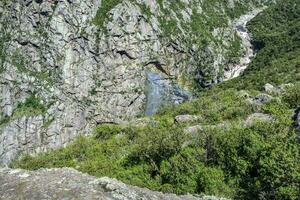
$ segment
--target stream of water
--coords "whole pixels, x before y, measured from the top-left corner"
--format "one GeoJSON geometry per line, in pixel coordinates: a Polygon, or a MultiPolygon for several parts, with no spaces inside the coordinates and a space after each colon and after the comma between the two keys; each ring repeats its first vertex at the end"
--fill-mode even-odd
{"type": "Polygon", "coordinates": [[[242,46],[244,47],[245,51],[244,55],[241,57],[239,63],[235,65],[229,67],[230,69],[224,72],[224,81],[240,76],[248,66],[255,55],[254,47],[253,46],[251,42],[251,39],[249,31],[247,29],[247,23],[250,21],[262,11],[262,9],[256,9],[244,15],[243,15],[233,23],[237,33],[240,38],[241,38],[242,42],[242,46]]]}

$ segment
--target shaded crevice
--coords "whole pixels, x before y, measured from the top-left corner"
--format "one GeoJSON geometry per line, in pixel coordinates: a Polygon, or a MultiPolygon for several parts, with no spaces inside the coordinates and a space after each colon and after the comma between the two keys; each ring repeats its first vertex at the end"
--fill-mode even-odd
{"type": "Polygon", "coordinates": [[[154,65],[156,68],[157,69],[168,76],[169,76],[169,73],[162,67],[164,66],[166,66],[158,61],[150,61],[152,62],[148,62],[146,65],[146,66],[150,65],[154,65]]]}
{"type": "Polygon", "coordinates": [[[27,3],[26,1],[24,2],[26,7],[28,7],[32,2],[32,0],[29,0],[27,3]]]}
{"type": "Polygon", "coordinates": [[[47,11],[42,11],[41,10],[40,15],[47,17],[49,16],[49,12],[47,11]]]}
{"type": "Polygon", "coordinates": [[[255,53],[256,51],[256,53],[265,47],[265,43],[260,41],[251,41],[252,47],[255,53]]]}
{"type": "Polygon", "coordinates": [[[292,119],[294,122],[294,127],[295,129],[300,130],[300,123],[299,125],[300,119],[300,108],[297,108],[294,113],[294,115],[292,119]]]}
{"type": "Polygon", "coordinates": [[[36,3],[41,4],[43,3],[43,0],[35,0],[36,3]]]}
{"type": "Polygon", "coordinates": [[[128,107],[132,106],[137,100],[139,97],[138,95],[137,97],[132,100],[129,104],[128,107]]]}
{"type": "Polygon", "coordinates": [[[128,59],[133,60],[137,58],[135,58],[130,55],[124,50],[120,50],[115,52],[121,55],[122,56],[126,56],[128,59]]]}
{"type": "Polygon", "coordinates": [[[167,47],[171,47],[179,53],[184,53],[186,52],[181,49],[180,48],[178,44],[174,42],[170,43],[167,47]]]}
{"type": "Polygon", "coordinates": [[[22,46],[32,45],[32,46],[36,48],[41,48],[36,44],[35,44],[30,41],[24,41],[16,40],[16,42],[22,46]]]}

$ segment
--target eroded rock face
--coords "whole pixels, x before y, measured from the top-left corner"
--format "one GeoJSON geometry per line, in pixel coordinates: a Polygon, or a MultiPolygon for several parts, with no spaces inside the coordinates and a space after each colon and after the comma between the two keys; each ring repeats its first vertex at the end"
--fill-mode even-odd
{"type": "MultiPolygon", "coordinates": [[[[232,21],[228,18],[228,27],[216,27],[211,33],[219,43],[210,43],[204,48],[184,42],[186,38],[193,37],[182,26],[191,22],[194,7],[197,7],[197,13],[202,13],[202,1],[190,0],[184,2],[186,6],[180,13],[171,12],[171,17],[176,19],[180,32],[179,36],[163,34],[163,25],[159,20],[163,14],[161,6],[168,10],[170,6],[166,0],[162,6],[157,1],[139,0],[135,2],[124,0],[107,12],[108,18],[102,27],[94,25],[93,20],[102,4],[100,0],[44,1],[0,1],[0,8],[0,157],[0,163],[7,164],[18,155],[26,153],[32,154],[49,149],[58,148],[67,144],[78,134],[90,134],[97,124],[108,122],[118,123],[124,121],[130,120],[145,112],[147,105],[147,72],[156,72],[171,83],[176,82],[183,87],[190,88],[188,80],[194,80],[201,86],[208,87],[222,80],[223,67],[228,61],[225,56],[228,52],[224,46],[230,47],[235,31],[232,21]],[[36,112],[37,102],[44,106],[36,112]],[[152,14],[148,16],[143,6],[149,9],[152,14]],[[25,103],[28,108],[19,105],[25,103]],[[29,102],[28,99],[37,99],[29,102]]],[[[229,4],[234,7],[236,0],[229,4]]]]}
{"type": "Polygon", "coordinates": [[[114,179],[104,177],[99,179],[79,172],[71,168],[55,169],[42,169],[35,172],[23,170],[4,168],[0,170],[0,199],[10,200],[21,199],[29,199],[33,200],[48,199],[68,199],[113,200],[135,200],[139,199],[148,200],[220,200],[223,198],[211,197],[195,197],[190,195],[180,196],[172,194],[164,194],[159,192],[155,192],[147,189],[127,185],[114,179]]]}

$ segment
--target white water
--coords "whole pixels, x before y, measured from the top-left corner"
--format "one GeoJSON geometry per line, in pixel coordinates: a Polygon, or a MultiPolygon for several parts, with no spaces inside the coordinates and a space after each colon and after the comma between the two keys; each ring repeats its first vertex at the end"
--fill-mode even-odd
{"type": "Polygon", "coordinates": [[[262,9],[257,9],[255,10],[250,12],[245,15],[243,15],[233,23],[235,28],[238,35],[241,39],[242,41],[242,45],[245,49],[245,53],[244,54],[242,58],[241,56],[239,63],[235,65],[231,66],[229,66],[229,70],[224,72],[224,81],[240,76],[245,70],[248,66],[255,55],[254,47],[251,43],[251,38],[246,26],[249,21],[250,21],[262,11],[262,9]]]}

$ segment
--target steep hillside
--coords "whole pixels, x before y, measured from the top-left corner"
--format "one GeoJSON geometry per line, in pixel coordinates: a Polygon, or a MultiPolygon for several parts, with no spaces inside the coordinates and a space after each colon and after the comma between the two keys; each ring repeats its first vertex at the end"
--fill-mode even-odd
{"type": "Polygon", "coordinates": [[[277,6],[269,9],[261,14],[249,23],[248,27],[253,35],[254,45],[260,50],[256,57],[242,76],[230,82],[223,84],[223,88],[233,87],[240,89],[262,89],[264,84],[269,83],[277,85],[300,81],[300,57],[299,59],[300,51],[300,23],[299,19],[300,17],[300,5],[298,0],[290,0],[286,1],[279,1],[277,6]]]}
{"type": "Polygon", "coordinates": [[[98,126],[91,137],[80,137],[73,143],[65,148],[32,157],[28,155],[19,161],[15,161],[11,166],[35,170],[44,167],[73,167],[79,170],[99,177],[107,176],[119,179],[126,183],[161,191],[182,194],[188,193],[214,195],[238,199],[300,199],[300,144],[299,140],[300,120],[300,92],[299,73],[300,67],[299,52],[300,42],[299,38],[300,2],[293,0],[281,0],[275,5],[269,7],[251,21],[248,26],[252,33],[258,53],[242,76],[222,83],[212,88],[200,92],[198,98],[180,105],[163,108],[155,117],[143,118],[119,125],[106,124],[98,126]]]}
{"type": "Polygon", "coordinates": [[[91,134],[96,125],[104,123],[120,123],[145,114],[154,114],[164,102],[179,103],[190,98],[192,93],[200,88],[209,87],[223,80],[226,73],[239,64],[243,51],[248,50],[241,46],[241,41],[236,32],[235,22],[241,15],[273,1],[251,0],[253,1],[239,0],[224,1],[198,0],[173,1],[163,0],[108,0],[102,1],[98,0],[86,1],[81,0],[63,1],[0,1],[0,89],[1,93],[0,104],[0,163],[8,163],[19,154],[41,152],[60,147],[67,144],[80,134],[91,134]],[[159,88],[151,86],[157,83],[161,84],[159,88]],[[153,96],[156,103],[152,103],[153,96]]]}

